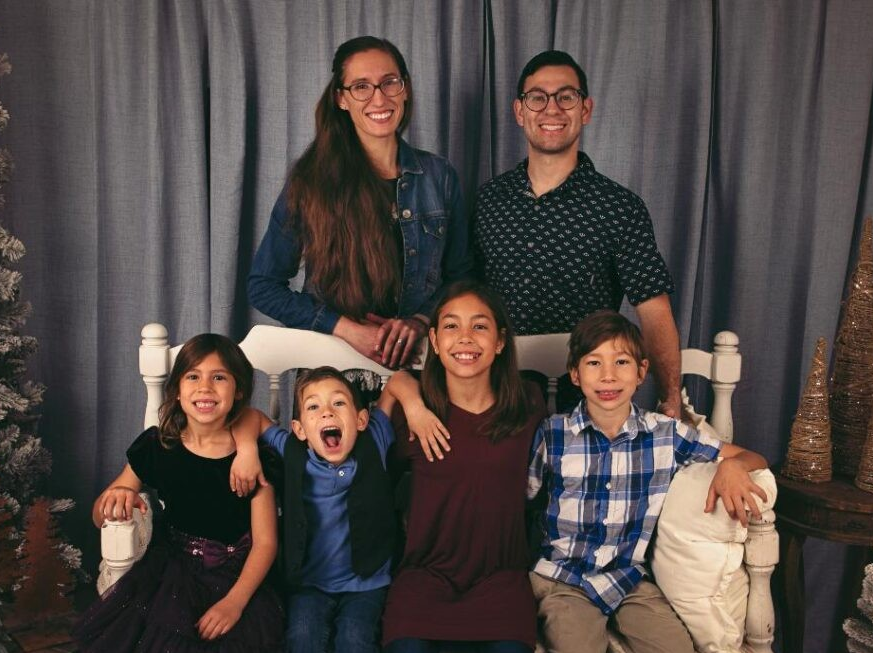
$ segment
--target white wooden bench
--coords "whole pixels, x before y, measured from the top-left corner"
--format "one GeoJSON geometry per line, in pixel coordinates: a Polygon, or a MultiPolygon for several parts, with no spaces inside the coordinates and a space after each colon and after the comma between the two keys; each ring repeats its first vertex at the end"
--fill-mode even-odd
{"type": "MultiPolygon", "coordinates": [[[[381,376],[383,385],[392,372],[359,354],[343,341],[334,337],[313,332],[262,325],[254,326],[240,345],[255,369],[266,373],[269,385],[269,416],[279,420],[279,389],[281,376],[290,370],[328,365],[341,369],[367,369],[381,376]]],[[[748,598],[745,609],[745,635],[743,650],[758,653],[771,653],[774,627],[774,616],[769,579],[778,560],[778,541],[774,527],[775,517],[772,510],[766,510],[759,521],[752,519],[744,545],[744,567],[748,577],[748,598]]],[[[731,396],[740,378],[741,364],[737,336],[728,330],[715,335],[713,352],[691,349],[682,350],[682,373],[702,376],[709,380],[713,388],[714,400],[709,427],[702,416],[694,416],[698,428],[713,429],[722,440],[729,442],[733,439],[731,396]]],[[[139,350],[139,366],[147,391],[144,427],[158,424],[158,409],[163,399],[163,387],[179,347],[170,348],[166,327],[152,323],[142,328],[142,344],[139,350]]],[[[537,370],[548,377],[548,396],[550,409],[554,408],[556,378],[566,373],[567,334],[516,337],[520,369],[537,370]]],[[[112,569],[112,582],[132,565],[143,545],[135,523],[106,522],[102,533],[103,565],[112,569]]],[[[626,650],[616,638],[610,649],[617,652],[626,650]]]]}

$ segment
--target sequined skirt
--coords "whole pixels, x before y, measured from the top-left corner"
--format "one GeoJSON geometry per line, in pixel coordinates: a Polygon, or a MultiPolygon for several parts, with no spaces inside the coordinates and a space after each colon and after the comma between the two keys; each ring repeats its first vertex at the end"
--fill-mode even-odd
{"type": "Polygon", "coordinates": [[[245,653],[281,651],[283,646],[284,617],[278,596],[267,585],[262,585],[250,600],[239,621],[227,634],[212,641],[201,640],[196,627],[197,621],[211,606],[224,597],[237,580],[251,546],[248,533],[231,547],[216,541],[193,537],[172,529],[156,534],[145,555],[109,590],[88,609],[74,629],[73,634],[82,652],[191,653],[245,653]]]}

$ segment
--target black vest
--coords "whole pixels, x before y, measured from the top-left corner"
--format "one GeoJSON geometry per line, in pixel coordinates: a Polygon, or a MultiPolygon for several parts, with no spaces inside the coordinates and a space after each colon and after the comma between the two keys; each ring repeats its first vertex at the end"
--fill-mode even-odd
{"type": "MultiPolygon", "coordinates": [[[[360,432],[351,454],[357,463],[355,476],[350,487],[347,499],[350,531],[352,568],[357,575],[366,578],[378,571],[391,556],[394,550],[395,526],[394,499],[390,478],[384,466],[377,447],[369,431],[360,432]]],[[[306,443],[289,434],[284,451],[283,549],[282,559],[285,582],[291,586],[298,585],[307,543],[307,524],[303,499],[303,482],[308,453],[306,443]]]]}

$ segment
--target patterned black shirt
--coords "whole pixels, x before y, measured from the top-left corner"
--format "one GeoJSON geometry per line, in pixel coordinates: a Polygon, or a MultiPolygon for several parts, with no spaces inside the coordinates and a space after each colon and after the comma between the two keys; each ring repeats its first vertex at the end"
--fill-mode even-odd
{"type": "Polygon", "coordinates": [[[527,173],[527,160],[522,161],[517,167],[485,183],[478,191],[474,221],[474,246],[479,277],[504,296],[517,334],[568,333],[581,318],[601,308],[619,309],[624,296],[634,305],[664,293],[673,293],[672,279],[657,248],[648,211],[639,197],[596,171],[589,157],[580,151],[577,166],[561,185],[539,197],[534,196],[527,173]]]}

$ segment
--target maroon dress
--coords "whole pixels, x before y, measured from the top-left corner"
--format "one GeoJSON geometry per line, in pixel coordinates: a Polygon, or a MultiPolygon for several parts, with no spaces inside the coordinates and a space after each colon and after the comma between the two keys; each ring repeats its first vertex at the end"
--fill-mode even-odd
{"type": "Polygon", "coordinates": [[[495,444],[482,431],[493,409],[477,416],[451,404],[446,425],[451,435],[451,449],[442,461],[427,462],[418,443],[398,437],[400,452],[411,458],[412,484],[405,554],[388,594],[383,621],[383,645],[402,638],[462,641],[516,640],[535,646],[536,606],[528,578],[528,554],[524,516],[529,454],[533,435],[544,411],[540,401],[521,431],[495,444]]]}

